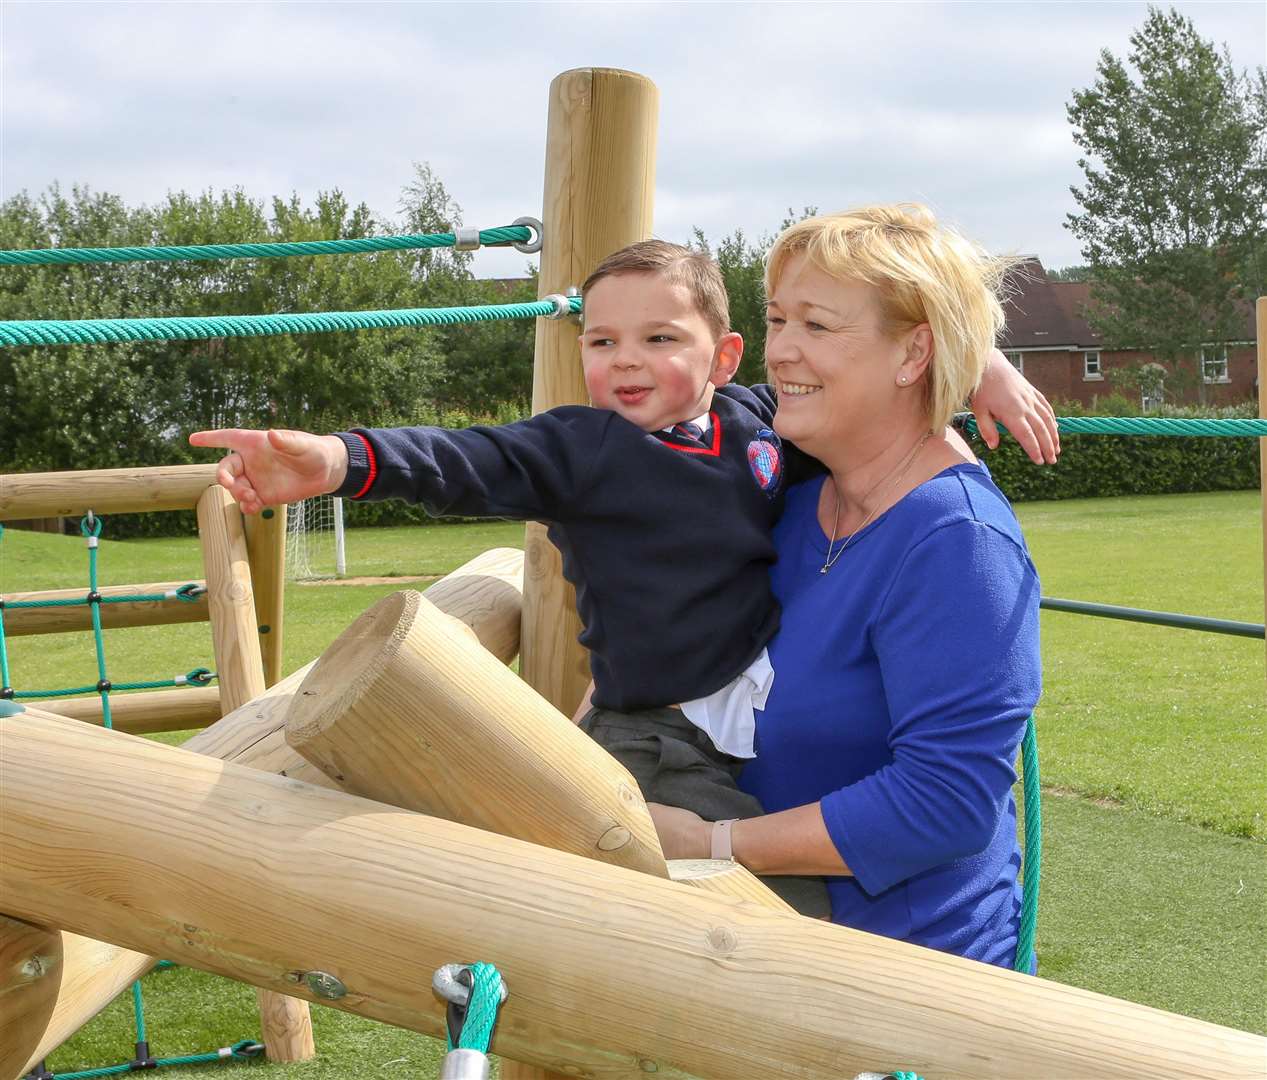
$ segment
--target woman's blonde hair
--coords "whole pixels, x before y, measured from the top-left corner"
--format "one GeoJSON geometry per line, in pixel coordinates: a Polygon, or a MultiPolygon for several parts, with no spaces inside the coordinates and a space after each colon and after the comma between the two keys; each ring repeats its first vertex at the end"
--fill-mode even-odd
{"type": "Polygon", "coordinates": [[[939,224],[927,208],[916,203],[871,207],[810,218],[788,227],[776,240],[766,259],[766,295],[773,295],[790,258],[803,253],[811,264],[836,279],[866,282],[877,289],[886,331],[896,336],[922,323],[930,324],[935,350],[924,380],[928,420],[934,432],[945,426],[977,387],[1005,320],[1000,299],[1006,273],[1015,260],[991,256],[959,234],[939,224]]]}

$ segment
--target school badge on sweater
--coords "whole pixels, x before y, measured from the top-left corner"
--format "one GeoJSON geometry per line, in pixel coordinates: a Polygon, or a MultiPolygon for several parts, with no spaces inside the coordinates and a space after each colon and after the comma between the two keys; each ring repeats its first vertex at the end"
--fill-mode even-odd
{"type": "Polygon", "coordinates": [[[781,476],[783,461],[778,437],[771,429],[761,429],[747,447],[747,458],[753,477],[761,490],[771,495],[777,490],[781,476]]]}

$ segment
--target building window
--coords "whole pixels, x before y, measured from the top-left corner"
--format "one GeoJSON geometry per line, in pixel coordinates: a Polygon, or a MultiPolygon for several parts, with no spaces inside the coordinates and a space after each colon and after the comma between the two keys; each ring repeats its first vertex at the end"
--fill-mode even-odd
{"type": "Polygon", "coordinates": [[[1004,355],[1008,362],[1019,372],[1024,373],[1024,366],[1023,353],[1019,351],[1005,351],[1004,355]]]}
{"type": "Polygon", "coordinates": [[[1103,376],[1100,353],[1098,350],[1090,350],[1083,353],[1084,359],[1084,380],[1102,380],[1103,376]]]}
{"type": "Polygon", "coordinates": [[[1227,353],[1225,346],[1202,347],[1201,354],[1203,379],[1205,383],[1230,383],[1227,353]]]}

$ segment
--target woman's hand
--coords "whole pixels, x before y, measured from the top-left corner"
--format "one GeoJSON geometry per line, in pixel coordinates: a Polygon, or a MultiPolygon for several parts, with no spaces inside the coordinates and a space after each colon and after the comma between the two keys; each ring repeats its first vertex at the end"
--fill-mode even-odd
{"type": "Polygon", "coordinates": [[[217,482],[229,491],[245,514],[259,513],[265,506],[296,502],[337,490],[347,473],[347,452],[341,440],[334,436],[318,436],[306,432],[276,429],[268,430],[222,429],[192,433],[188,439],[193,446],[226,448],[231,452],[218,463],[217,482]]]}
{"type": "Polygon", "coordinates": [[[1060,444],[1055,415],[1045,396],[1024,378],[998,349],[992,352],[980,385],[970,404],[982,439],[991,450],[997,448],[1000,438],[995,421],[1001,422],[1036,464],[1054,464],[1059,456],[1060,444]]]}
{"type": "Polygon", "coordinates": [[[708,859],[711,855],[711,824],[691,811],[658,803],[647,803],[648,808],[659,837],[665,859],[708,859]]]}

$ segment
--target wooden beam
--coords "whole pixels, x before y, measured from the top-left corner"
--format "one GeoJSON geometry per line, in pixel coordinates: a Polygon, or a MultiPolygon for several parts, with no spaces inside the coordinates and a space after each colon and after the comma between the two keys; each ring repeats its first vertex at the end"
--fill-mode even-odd
{"type": "Polygon", "coordinates": [[[57,931],[36,926],[0,915],[0,1078],[20,1077],[25,1063],[24,1038],[26,1031],[47,1029],[57,1000],[63,961],[63,935],[57,931]]]}
{"type": "Polygon", "coordinates": [[[160,467],[0,475],[0,521],[34,517],[63,516],[81,517],[90,509],[99,516],[107,514],[192,509],[207,488],[215,482],[216,464],[160,467]]]}
{"type": "Polygon", "coordinates": [[[402,591],[383,598],[359,617],[324,653],[303,683],[287,716],[286,742],[345,789],[379,801],[664,877],[668,874],[653,823],[635,781],[624,767],[483,648],[465,625],[439,611],[417,592],[402,591]]]}
{"type": "MultiPolygon", "coordinates": [[[[632,242],[649,237],[652,229],[658,90],[648,78],[626,71],[596,68],[567,71],[555,78],[550,86],[543,220],[545,226],[538,288],[542,296],[580,285],[603,257],[632,242]]],[[[578,704],[590,677],[586,652],[576,640],[580,630],[573,590],[562,577],[560,557],[539,524],[528,524],[525,535],[527,578],[524,599],[522,678],[568,717],[578,704]]],[[[537,320],[533,399],[534,413],[565,404],[588,404],[577,343],[578,328],[571,320],[537,320]]]]}
{"type": "MultiPolygon", "coordinates": [[[[24,608],[14,607],[14,603],[37,600],[83,599],[88,591],[86,587],[5,594],[5,633],[10,636],[17,636],[88,630],[93,627],[89,606],[24,608]]],[[[107,629],[208,621],[208,607],[204,593],[188,601],[175,598],[155,601],[107,603],[100,605],[101,626],[107,629]]],[[[103,598],[166,593],[191,583],[203,588],[205,582],[187,580],[100,587],[103,598]]]]}
{"type": "Polygon", "coordinates": [[[511,992],[493,1050],[574,1075],[640,1080],[650,1071],[677,1077],[794,1077],[811,1080],[905,1067],[942,1080],[1006,1078],[1260,1076],[1267,1039],[936,952],[684,887],[672,882],[97,728],[32,710],[0,720],[0,896],[11,917],[50,923],[268,988],[312,995],[306,973],[327,972],[345,986],[346,995],[325,1004],[430,1034],[441,1031],[441,1005],[418,988],[441,963],[480,959],[498,964],[511,992]]]}
{"type": "MultiPolygon", "coordinates": [[[[63,1042],[153,964],[157,957],[133,953],[63,932],[63,969],[55,1009],[45,1030],[33,1023],[23,1027],[21,1045],[11,1051],[16,1059],[26,1059],[17,1072],[24,1073],[63,1042]]],[[[518,652],[524,553],[515,549],[495,549],[479,555],[428,588],[424,595],[442,610],[469,625],[484,646],[508,664],[518,652]]],[[[311,667],[311,663],[270,688],[265,694],[229,714],[185,743],[183,749],[331,788],[335,783],[284,743],[285,718],[294,695],[311,667]]],[[[5,948],[7,924],[0,922],[0,951],[5,948]]],[[[9,1080],[1,1070],[0,1080],[9,1080]]]]}
{"type": "MultiPolygon", "coordinates": [[[[213,686],[139,692],[123,692],[111,694],[112,728],[131,734],[147,734],[205,728],[223,716],[219,689],[213,686]]],[[[60,699],[47,703],[49,710],[66,717],[100,725],[103,721],[100,696],[60,699]]]]}
{"type": "Polygon", "coordinates": [[[283,651],[285,564],[287,508],[284,504],[265,508],[258,514],[247,516],[244,521],[262,661],[266,686],[273,686],[282,676],[283,651]]]}

